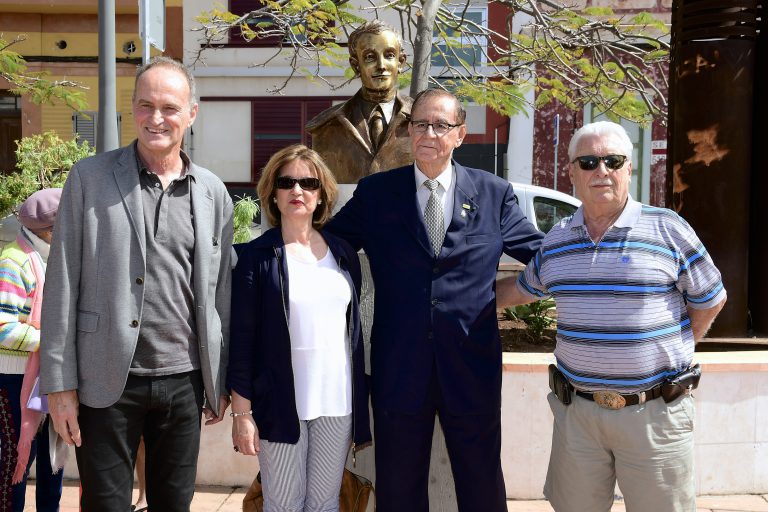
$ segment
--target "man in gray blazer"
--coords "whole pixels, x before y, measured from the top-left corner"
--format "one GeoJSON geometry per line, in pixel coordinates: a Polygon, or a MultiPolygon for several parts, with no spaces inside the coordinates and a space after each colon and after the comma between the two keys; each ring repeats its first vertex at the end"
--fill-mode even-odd
{"type": "Polygon", "coordinates": [[[147,496],[151,511],[188,511],[193,496],[202,411],[210,424],[221,420],[228,404],[224,388],[230,312],[230,251],[232,240],[232,202],[222,182],[209,171],[193,164],[180,149],[185,130],[193,124],[198,109],[193,78],[186,66],[160,56],[137,70],[132,110],[139,139],[126,147],[83,160],[74,166],[64,188],[48,265],[45,300],[42,313],[41,392],[47,394],[54,427],[67,443],[75,445],[82,486],[81,511],[130,510],[133,468],[140,437],[145,436],[147,496]]]}

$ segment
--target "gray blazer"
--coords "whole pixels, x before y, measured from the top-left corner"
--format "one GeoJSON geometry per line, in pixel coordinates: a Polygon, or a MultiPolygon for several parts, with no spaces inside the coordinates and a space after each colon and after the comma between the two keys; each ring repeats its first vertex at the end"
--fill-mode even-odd
{"type": "MultiPolygon", "coordinates": [[[[142,314],[145,266],[145,230],[135,149],[132,145],[84,159],[73,167],[64,186],[48,262],[42,314],[40,387],[43,394],[77,389],[80,402],[91,407],[103,408],[114,404],[123,392],[136,346],[142,314]]],[[[233,233],[231,200],[223,183],[208,170],[196,166],[197,180],[190,180],[195,238],[193,277],[200,362],[207,402],[216,413],[225,380],[229,330],[231,275],[230,256],[233,233]]]]}

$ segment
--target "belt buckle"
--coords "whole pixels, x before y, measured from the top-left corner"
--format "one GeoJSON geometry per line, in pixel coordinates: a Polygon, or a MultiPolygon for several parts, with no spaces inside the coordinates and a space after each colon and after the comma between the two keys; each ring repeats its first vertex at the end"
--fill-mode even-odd
{"type": "Polygon", "coordinates": [[[610,391],[598,391],[593,393],[593,399],[597,405],[605,409],[616,410],[626,407],[626,399],[618,393],[610,391]]]}

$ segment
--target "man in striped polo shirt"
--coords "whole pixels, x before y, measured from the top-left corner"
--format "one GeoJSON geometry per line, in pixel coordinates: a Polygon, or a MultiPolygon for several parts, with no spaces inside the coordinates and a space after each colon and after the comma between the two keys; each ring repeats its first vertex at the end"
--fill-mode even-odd
{"type": "Polygon", "coordinates": [[[693,468],[693,428],[694,406],[691,391],[698,383],[697,369],[691,369],[695,343],[703,337],[727,299],[719,271],[692,228],[674,212],[641,204],[629,197],[632,144],[624,128],[612,122],[595,122],[578,129],[569,146],[569,175],[582,204],[572,217],[564,219],[547,234],[538,253],[518,278],[499,281],[497,295],[499,306],[527,303],[552,295],[556,300],[558,315],[556,365],[550,366],[550,404],[554,418],[552,450],[544,492],[557,512],[594,512],[610,510],[617,479],[629,511],[695,511],[695,486],[693,468]]]}

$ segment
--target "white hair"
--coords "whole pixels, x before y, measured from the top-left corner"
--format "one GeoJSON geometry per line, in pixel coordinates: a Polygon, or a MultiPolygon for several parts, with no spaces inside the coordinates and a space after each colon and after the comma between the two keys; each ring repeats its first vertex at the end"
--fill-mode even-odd
{"type": "Polygon", "coordinates": [[[569,144],[568,151],[569,160],[572,161],[576,157],[575,152],[581,139],[585,136],[612,137],[618,140],[628,161],[632,161],[633,145],[624,127],[619,124],[609,121],[599,121],[587,124],[577,130],[574,134],[569,144]]]}

